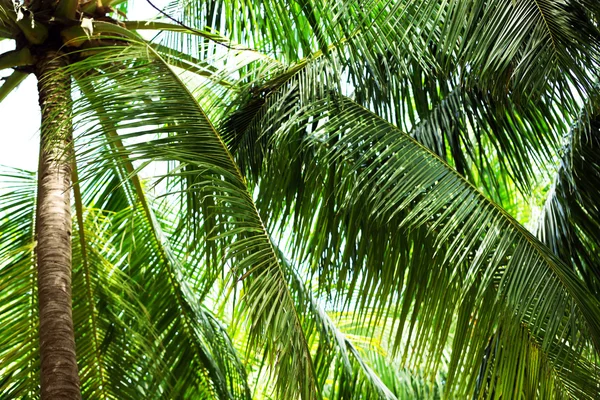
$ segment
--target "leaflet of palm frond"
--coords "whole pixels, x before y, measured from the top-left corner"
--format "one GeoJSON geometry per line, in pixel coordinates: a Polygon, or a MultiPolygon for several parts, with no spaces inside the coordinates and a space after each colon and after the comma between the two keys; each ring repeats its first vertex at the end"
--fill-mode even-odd
{"type": "MultiPolygon", "coordinates": [[[[194,98],[179,78],[158,55],[148,48],[132,45],[125,48],[101,49],[97,56],[69,66],[71,74],[80,77],[78,85],[87,95],[73,102],[74,117],[85,129],[84,138],[102,137],[103,127],[93,123],[97,117],[106,116],[117,129],[118,137],[109,138],[112,152],[102,151],[105,141],[88,144],[76,151],[81,162],[91,165],[81,180],[89,179],[98,168],[99,162],[117,163],[132,177],[137,171],[132,167],[150,161],[167,161],[177,164],[171,178],[194,176],[194,186],[186,189],[214,199],[214,212],[223,226],[224,233],[207,241],[206,245],[226,248],[226,259],[211,268],[225,268],[231,264],[236,276],[243,281],[243,308],[251,323],[250,347],[265,343],[267,359],[277,372],[276,385],[279,395],[285,398],[299,394],[306,399],[319,398],[311,358],[297,315],[279,263],[245,182],[220,136],[194,98]],[[102,71],[100,75],[87,73],[94,68],[102,71]],[[97,115],[99,104],[105,109],[97,115]]],[[[175,256],[169,249],[148,205],[142,201],[140,208],[129,210],[130,218],[141,222],[115,224],[123,229],[122,239],[128,242],[131,263],[136,262],[127,272],[134,281],[144,285],[142,300],[166,343],[165,362],[183,374],[174,387],[194,391],[187,379],[200,379],[200,369],[189,368],[190,362],[202,355],[200,343],[189,351],[179,352],[188,339],[195,344],[194,327],[197,321],[191,318],[198,308],[186,283],[181,277],[185,275],[175,256]],[[144,260],[156,260],[152,265],[146,265],[144,260]]],[[[224,386],[215,381],[218,375],[210,375],[216,390],[223,390],[224,386]]],[[[217,374],[219,370],[205,364],[209,372],[217,374]]],[[[197,389],[203,385],[198,381],[197,389]]]]}
{"type": "MultiPolygon", "coordinates": [[[[564,329],[575,320],[591,317],[597,305],[572,272],[503,211],[463,181],[442,162],[393,127],[346,99],[342,106],[325,101],[298,111],[301,115],[280,126],[272,140],[273,145],[259,184],[261,209],[271,211],[282,236],[291,225],[294,231],[289,246],[294,258],[307,263],[320,278],[325,292],[333,288],[351,298],[355,293],[359,300],[346,304],[359,312],[372,308],[388,309],[399,322],[395,339],[398,346],[404,333],[415,340],[409,363],[419,363],[417,355],[424,349],[430,349],[427,365],[433,369],[435,354],[441,354],[452,317],[447,312],[454,307],[460,312],[458,321],[462,334],[453,343],[454,375],[449,376],[447,391],[469,392],[475,385],[465,366],[472,361],[477,366],[485,345],[476,331],[488,332],[511,307],[522,323],[531,327],[530,347],[540,342],[548,361],[557,372],[567,368],[565,354],[579,354],[579,366],[593,375],[586,355],[593,344],[558,350],[566,343],[548,332],[567,334],[564,329]],[[278,167],[299,159],[301,163],[300,184],[291,173],[278,167]],[[296,219],[286,222],[286,209],[296,198],[296,219]],[[321,121],[315,131],[297,121],[306,121],[309,116],[321,121]],[[578,316],[569,312],[572,300],[583,306],[578,316]],[[417,318],[432,321],[433,325],[413,327],[417,318]],[[556,299],[556,308],[548,308],[541,299],[556,299]],[[307,160],[301,158],[307,151],[314,156],[307,160]],[[469,287],[474,291],[472,297],[466,296],[469,287]],[[529,292],[523,288],[534,285],[535,290],[529,292]],[[297,188],[290,198],[289,188],[297,188]],[[473,320],[479,321],[474,327],[468,324],[473,320]]],[[[567,381],[569,375],[556,373],[554,383],[564,392],[591,393],[588,384],[578,388],[567,381]]],[[[502,324],[518,324],[510,319],[502,319],[502,324]]],[[[595,322],[588,320],[585,324],[593,330],[595,322]]]]}
{"type": "MultiPolygon", "coordinates": [[[[83,224],[87,231],[85,247],[77,246],[80,229],[75,230],[73,285],[75,335],[81,372],[82,393],[89,397],[133,399],[148,393],[149,388],[141,371],[152,374],[160,370],[154,367],[161,362],[152,358],[153,350],[152,339],[138,335],[134,327],[145,326],[144,314],[130,306],[135,303],[129,283],[117,273],[111,257],[110,246],[103,237],[94,237],[95,228],[102,230],[103,224],[101,215],[91,212],[83,224]],[[134,322],[130,325],[123,321],[134,322]]],[[[2,329],[8,329],[1,347],[5,379],[1,388],[3,398],[37,398],[39,391],[39,356],[37,331],[36,273],[34,251],[35,244],[34,237],[35,180],[34,175],[25,171],[3,171],[2,178],[8,191],[2,195],[2,210],[10,212],[11,218],[2,218],[2,265],[0,269],[5,276],[3,294],[7,296],[2,313],[2,329]]]]}
{"type": "MultiPolygon", "coordinates": [[[[192,292],[186,278],[190,278],[197,267],[194,263],[201,261],[187,257],[188,246],[181,247],[177,240],[173,243],[162,227],[171,222],[170,205],[157,202],[162,212],[155,211],[153,199],[145,192],[144,186],[128,158],[126,149],[116,130],[107,122],[111,115],[102,102],[92,103],[89,110],[90,120],[96,121],[99,136],[93,142],[86,134],[88,129],[80,131],[77,142],[80,162],[85,166],[82,170],[82,180],[87,196],[97,199],[115,212],[107,235],[118,243],[118,258],[123,260],[122,272],[141,288],[138,293],[146,293],[140,300],[148,314],[153,329],[159,333],[160,357],[167,367],[159,373],[145,378],[170,396],[196,396],[241,399],[250,398],[245,371],[222,325],[199,302],[203,297],[192,292]],[[116,190],[109,183],[115,180],[129,182],[118,186],[116,190]],[[86,163],[86,157],[94,161],[86,163]]],[[[94,99],[97,82],[92,74],[89,81],[82,80],[79,87],[86,99],[94,99]]],[[[81,126],[87,127],[87,121],[80,120],[81,126]]],[[[169,233],[173,233],[174,227],[170,226],[169,233]]]]}
{"type": "Polygon", "coordinates": [[[549,192],[538,227],[537,236],[566,262],[571,263],[592,291],[597,294],[600,290],[600,259],[598,255],[598,244],[600,240],[600,210],[598,206],[598,189],[600,185],[600,159],[597,154],[600,147],[600,120],[597,114],[583,112],[581,118],[573,127],[569,136],[570,141],[565,148],[554,182],[549,192]]]}
{"type": "Polygon", "coordinates": [[[36,334],[38,327],[36,292],[37,288],[34,254],[35,243],[34,232],[35,193],[36,189],[35,174],[22,170],[2,169],[2,177],[3,189],[0,195],[0,239],[3,243],[0,253],[0,272],[2,284],[3,302],[0,308],[0,331],[2,339],[0,343],[0,357],[3,367],[2,379],[0,379],[0,392],[8,398],[35,397],[39,390],[39,355],[38,340],[36,334]]]}

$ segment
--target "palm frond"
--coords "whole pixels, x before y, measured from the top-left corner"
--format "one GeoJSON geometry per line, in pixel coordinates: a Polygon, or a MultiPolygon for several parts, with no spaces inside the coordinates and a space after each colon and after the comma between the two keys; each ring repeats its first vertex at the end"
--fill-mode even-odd
{"type": "MultiPolygon", "coordinates": [[[[380,94],[366,95],[359,92],[360,84],[354,93],[346,93],[357,101],[400,126],[405,126],[414,137],[445,160],[473,183],[479,185],[493,200],[508,205],[515,186],[522,193],[527,194],[545,167],[559,150],[559,139],[568,129],[563,121],[569,112],[553,99],[546,99],[519,105],[510,100],[497,101],[478,88],[464,88],[458,80],[435,83],[428,79],[423,70],[411,65],[408,75],[388,77],[388,98],[380,94]],[[508,200],[498,194],[500,188],[509,195],[508,200]],[[492,161],[492,155],[496,156],[497,162],[492,161]]],[[[348,56],[346,47],[330,50],[327,57],[317,53],[314,58],[306,59],[280,72],[273,71],[267,81],[255,80],[241,86],[239,95],[222,124],[225,139],[243,169],[256,179],[271,132],[258,132],[256,126],[263,117],[284,119],[295,112],[294,102],[306,102],[315,97],[322,97],[327,90],[337,90],[340,76],[348,72],[340,67],[348,56]]]]}
{"type": "Polygon", "coordinates": [[[18,71],[13,71],[8,77],[4,78],[4,81],[0,87],[0,103],[30,74],[24,72],[18,71]]]}
{"type": "Polygon", "coordinates": [[[17,16],[15,10],[15,6],[11,0],[4,0],[0,2],[0,38],[16,38],[20,31],[18,27],[16,22],[17,16]]]}
{"type": "MultiPolygon", "coordinates": [[[[524,0],[507,6],[502,2],[401,2],[394,7],[386,7],[387,3],[371,2],[367,11],[354,13],[351,3],[338,2],[331,8],[346,6],[347,12],[321,13],[321,23],[332,28],[325,57],[330,64],[328,74],[323,75],[325,62],[315,62],[316,48],[304,59],[297,57],[290,59],[317,72],[301,71],[304,79],[312,78],[312,83],[304,85],[301,91],[320,90],[314,82],[336,90],[341,79],[347,81],[345,94],[408,132],[414,128],[416,137],[474,182],[491,181],[485,192],[493,196],[497,186],[495,168],[488,163],[481,147],[492,150],[498,155],[502,172],[511,177],[521,192],[527,193],[535,182],[538,173],[558,151],[560,139],[566,132],[571,119],[577,118],[579,99],[594,91],[592,78],[598,61],[600,37],[590,16],[598,7],[588,2],[573,1],[566,3],[524,0]],[[533,163],[523,161],[523,154],[532,154],[533,163]],[[488,178],[473,179],[474,174],[488,178]],[[534,68],[538,61],[544,68],[534,68]],[[342,26],[351,27],[339,32],[342,26]]],[[[277,101],[272,92],[287,92],[291,85],[283,85],[274,74],[271,80],[248,82],[240,103],[249,107],[238,118],[250,121],[253,114],[277,101]]],[[[213,11],[227,21],[233,11],[223,10],[216,4],[213,11]]],[[[212,15],[210,10],[196,10],[199,16],[212,15]]],[[[224,35],[232,31],[233,21],[223,29],[224,35]]],[[[308,5],[304,11],[315,9],[316,5],[308,5]]],[[[277,75],[283,77],[296,67],[277,75]]]]}
{"type": "Polygon", "coordinates": [[[469,18],[461,52],[471,67],[480,72],[480,77],[490,83],[493,91],[500,92],[507,90],[502,85],[509,84],[514,96],[527,96],[544,91],[547,86],[547,79],[552,82],[551,87],[562,88],[569,82],[581,90],[589,93],[593,91],[594,80],[590,78],[589,69],[598,64],[598,31],[588,16],[598,11],[598,5],[588,1],[572,1],[558,2],[543,0],[521,0],[514,2],[509,6],[500,1],[487,2],[477,1],[473,9],[486,24],[479,24],[477,18],[469,18]],[[474,37],[478,37],[479,41],[469,40],[474,37]]]}
{"type": "Polygon", "coordinates": [[[3,300],[0,310],[0,374],[2,378],[0,382],[0,391],[4,399],[25,397],[34,398],[39,390],[39,367],[38,346],[37,287],[34,251],[35,246],[34,229],[35,196],[36,190],[35,175],[23,170],[3,169],[1,176],[2,184],[0,195],[0,240],[3,244],[0,248],[0,277],[3,300]]]}
{"type": "Polygon", "coordinates": [[[111,241],[110,228],[113,221],[111,215],[98,210],[82,208],[74,232],[73,267],[73,314],[79,371],[81,379],[82,395],[88,398],[111,399],[135,399],[141,396],[150,397],[157,390],[148,378],[148,374],[157,379],[165,369],[163,361],[155,356],[160,350],[156,345],[157,333],[152,331],[149,319],[142,305],[136,298],[139,288],[120,272],[122,257],[111,241]]]}
{"type": "MultiPolygon", "coordinates": [[[[590,377],[595,376],[593,364],[587,358],[594,353],[597,330],[593,316],[598,305],[573,272],[499,207],[490,202],[437,158],[395,128],[349,100],[332,98],[294,106],[292,97],[287,103],[290,111],[284,119],[276,111],[257,121],[257,132],[267,126],[270,146],[259,181],[259,207],[272,213],[274,227],[282,226],[281,235],[292,226],[294,234],[290,240],[290,253],[320,277],[322,291],[335,290],[341,303],[356,310],[387,309],[397,322],[392,340],[399,349],[404,334],[416,341],[411,351],[400,348],[403,354],[412,354],[412,366],[425,361],[415,354],[427,354],[427,367],[434,373],[447,340],[448,328],[456,322],[457,334],[452,344],[451,368],[445,390],[466,395],[474,390],[474,377],[488,339],[497,327],[512,332],[523,324],[530,334],[523,349],[541,348],[547,364],[535,363],[541,371],[553,370],[551,382],[559,393],[593,397],[597,378],[569,383],[570,362],[564,356],[574,357],[578,368],[590,377]],[[432,322],[416,328],[415,321],[423,319],[432,322]],[[579,334],[566,328],[573,324],[580,327],[579,334]],[[572,346],[576,337],[588,342],[572,346]],[[355,295],[358,301],[345,301],[355,295]]],[[[513,357],[505,369],[495,362],[492,374],[516,369],[517,358],[513,357]]],[[[508,387],[513,384],[512,374],[500,375],[508,387]]],[[[381,311],[374,321],[384,317],[381,311]]]]}
{"type": "Polygon", "coordinates": [[[600,262],[597,245],[600,241],[600,213],[597,200],[597,189],[600,183],[600,161],[597,154],[600,143],[600,121],[595,111],[591,114],[584,110],[579,121],[573,127],[569,136],[569,141],[562,156],[555,179],[547,197],[538,226],[537,236],[558,256],[566,262],[573,265],[593,293],[598,294],[600,289],[600,262]]]}
{"type": "MultiPolygon", "coordinates": [[[[127,74],[106,64],[106,53],[96,58],[98,65],[90,58],[80,64],[74,63],[69,67],[75,76],[82,76],[93,67],[103,72],[99,75],[91,75],[78,80],[78,85],[87,95],[74,103],[75,116],[82,126],[89,126],[96,116],[109,118],[116,127],[128,132],[108,141],[118,145],[106,153],[93,144],[81,147],[78,152],[80,161],[92,165],[88,173],[82,173],[82,181],[91,176],[99,160],[115,162],[125,168],[124,156],[128,156],[131,162],[168,160],[177,161],[187,168],[177,167],[179,176],[193,175],[196,179],[192,190],[198,190],[202,197],[211,196],[214,200],[214,212],[218,212],[229,228],[217,240],[225,240],[228,258],[235,275],[243,280],[243,299],[247,307],[247,315],[253,325],[251,343],[266,343],[271,364],[277,367],[277,388],[281,396],[288,397],[300,392],[303,398],[317,397],[309,352],[277,258],[242,177],[220,137],[186,88],[158,56],[144,62],[148,49],[131,47],[111,50],[111,62],[131,63],[127,74]],[[145,142],[131,143],[132,138],[141,138],[146,135],[145,142]],[[178,148],[178,143],[184,143],[193,149],[178,148]],[[125,145],[121,148],[117,143],[122,140],[125,145]],[[103,111],[98,114],[100,103],[103,111]]],[[[185,326],[178,326],[181,316],[191,329],[194,306],[181,303],[194,298],[186,290],[174,257],[170,255],[154,217],[148,216],[146,222],[122,223],[116,225],[138,227],[145,225],[143,231],[135,231],[135,241],[141,244],[130,248],[131,260],[157,259],[158,263],[155,273],[150,274],[151,269],[133,266],[132,271],[139,270],[132,279],[145,283],[146,293],[153,293],[144,302],[146,307],[153,318],[172,322],[159,326],[165,340],[178,341],[174,331],[187,333],[185,326]],[[173,297],[160,293],[166,290],[180,292],[175,298],[178,311],[168,312],[166,300],[173,297]],[[154,238],[142,232],[153,232],[154,238]],[[171,285],[163,285],[167,278],[171,285]],[[167,329],[174,329],[169,335],[167,329]]],[[[86,137],[94,137],[101,133],[102,128],[91,126],[85,133],[86,137]]],[[[167,352],[165,356],[177,357],[178,352],[167,352]]],[[[134,232],[124,231],[125,237],[134,237],[134,232]]],[[[148,214],[149,207],[142,204],[142,212],[148,214]]],[[[185,362],[186,368],[180,372],[193,373],[185,362]]],[[[180,361],[175,359],[168,364],[174,365],[180,361]]]]}
{"type": "Polygon", "coordinates": [[[284,267],[290,287],[295,295],[296,306],[299,310],[303,310],[303,328],[309,338],[309,342],[315,348],[314,363],[319,379],[319,384],[329,399],[362,398],[395,399],[394,395],[363,358],[349,338],[339,328],[310,290],[306,289],[306,284],[300,275],[286,259],[284,253],[279,250],[279,256],[284,267]]]}
{"type": "MultiPolygon", "coordinates": [[[[163,347],[162,356],[169,369],[163,374],[166,378],[164,390],[171,396],[186,395],[217,396],[221,398],[250,398],[244,370],[224,330],[216,319],[198,303],[198,296],[192,293],[183,278],[186,270],[180,261],[180,254],[173,252],[150,201],[127,155],[122,141],[116,131],[106,120],[108,113],[103,103],[93,103],[93,117],[100,120],[101,138],[100,147],[86,150],[86,156],[99,157],[104,163],[96,162],[89,165],[87,175],[92,176],[100,168],[103,172],[110,171],[116,180],[131,180],[131,186],[125,185],[126,201],[119,201],[124,207],[118,211],[114,225],[120,227],[113,234],[119,238],[121,257],[127,258],[124,272],[148,294],[141,299],[158,334],[163,347]],[[103,159],[108,154],[114,158],[103,159]],[[191,362],[196,368],[188,368],[191,362]]],[[[88,81],[80,80],[80,87],[86,99],[94,99],[97,90],[93,78],[88,81]]],[[[106,184],[99,185],[97,179],[84,179],[88,188],[111,188],[106,184]]],[[[87,141],[84,133],[82,144],[87,141]]]]}

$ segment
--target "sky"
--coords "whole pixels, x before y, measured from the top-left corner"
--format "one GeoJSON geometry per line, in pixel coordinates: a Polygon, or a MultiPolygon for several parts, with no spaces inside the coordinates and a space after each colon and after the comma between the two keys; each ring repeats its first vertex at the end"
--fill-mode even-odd
{"type": "MultiPolygon", "coordinates": [[[[0,165],[20,168],[33,171],[37,169],[39,142],[39,131],[41,118],[37,95],[37,82],[34,76],[30,75],[8,96],[0,104],[0,119],[2,126],[0,133],[0,165]]],[[[144,0],[132,0],[129,8],[128,19],[133,20],[151,19],[158,13],[144,0]]],[[[0,54],[14,49],[14,41],[2,40],[0,44],[0,54]]],[[[152,2],[161,8],[168,2],[164,0],[157,0],[152,2]]],[[[2,77],[9,75],[11,71],[0,71],[2,77]]],[[[144,32],[146,37],[152,37],[154,33],[144,32]]]]}
{"type": "MultiPolygon", "coordinates": [[[[30,75],[10,94],[0,104],[0,119],[2,126],[0,133],[0,164],[30,170],[35,170],[37,165],[39,143],[40,110],[37,98],[37,83],[34,76],[30,75]]],[[[0,42],[0,53],[14,49],[14,42],[5,40],[0,42]]],[[[3,71],[1,75],[6,77],[7,73],[3,71]]]]}

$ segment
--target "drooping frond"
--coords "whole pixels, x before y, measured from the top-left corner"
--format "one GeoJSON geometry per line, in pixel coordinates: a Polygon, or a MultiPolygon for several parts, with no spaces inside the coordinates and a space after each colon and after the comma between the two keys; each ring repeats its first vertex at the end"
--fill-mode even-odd
{"type": "MultiPolygon", "coordinates": [[[[311,103],[300,96],[287,96],[285,112],[275,106],[258,117],[253,128],[268,145],[258,182],[261,209],[270,211],[275,219],[272,225],[292,229],[289,252],[319,277],[322,291],[335,290],[339,303],[356,310],[385,309],[371,319],[376,322],[389,315],[396,321],[391,340],[412,366],[423,364],[433,373],[448,342],[449,327],[456,325],[446,390],[454,395],[472,393],[475,389],[475,379],[488,341],[497,329],[505,333],[498,336],[507,358],[487,365],[486,375],[503,382],[504,388],[517,386],[517,391],[526,390],[527,385],[540,385],[536,373],[552,376],[545,384],[563,396],[593,397],[597,378],[573,382],[568,379],[574,367],[589,377],[595,376],[592,357],[598,328],[593,317],[598,305],[571,270],[501,209],[486,199],[437,158],[392,126],[350,101],[333,96],[311,103]],[[521,346],[509,347],[510,340],[521,326],[526,327],[521,346]],[[513,371],[530,372],[528,383],[519,383],[513,371]],[[570,325],[578,326],[579,334],[567,329],[570,325]],[[419,326],[416,321],[431,321],[419,326]]],[[[491,392],[494,396],[507,395],[505,389],[491,392]]],[[[536,386],[533,391],[547,390],[536,386]]]]}
{"type": "Polygon", "coordinates": [[[25,171],[13,169],[4,169],[1,174],[2,186],[0,190],[0,258],[0,284],[3,300],[0,309],[0,376],[0,392],[4,398],[36,397],[39,389],[39,368],[38,345],[37,288],[34,252],[35,245],[34,230],[35,195],[36,191],[35,175],[25,171]]]}
{"type": "MultiPolygon", "coordinates": [[[[77,82],[85,96],[73,102],[74,118],[86,129],[82,145],[77,152],[79,162],[89,166],[88,172],[80,171],[80,180],[85,181],[112,163],[117,163],[131,176],[127,164],[148,161],[174,161],[179,164],[172,176],[192,176],[194,184],[188,189],[196,191],[203,197],[210,196],[213,200],[212,212],[219,216],[219,222],[225,226],[221,235],[210,239],[226,249],[226,258],[220,267],[230,266],[234,275],[242,281],[245,313],[252,325],[251,345],[260,343],[266,345],[268,358],[277,371],[277,387],[279,395],[286,399],[299,393],[304,399],[317,397],[311,358],[282,270],[243,177],[217,132],[183,84],[158,56],[148,55],[148,50],[131,45],[127,48],[109,49],[111,64],[106,63],[108,53],[69,66],[73,75],[82,77],[77,82]],[[112,125],[127,132],[108,139],[110,151],[96,140],[89,140],[103,135],[102,124],[94,125],[95,118],[110,118],[112,125]],[[85,75],[94,69],[100,73],[85,75]],[[130,67],[124,73],[122,65],[130,67]]],[[[165,321],[158,330],[167,342],[180,343],[182,335],[192,335],[194,305],[182,303],[193,300],[193,294],[186,295],[186,286],[175,260],[169,253],[156,222],[149,216],[144,223],[137,216],[134,224],[118,223],[125,229],[123,239],[134,240],[137,244],[129,249],[131,262],[140,259],[141,265],[131,267],[132,280],[145,283],[146,297],[141,298],[152,320],[165,321]],[[141,260],[156,260],[155,267],[144,264],[141,260]],[[175,307],[170,313],[168,306],[175,307]]],[[[196,374],[195,370],[189,368],[190,357],[199,354],[197,349],[180,353],[171,349],[164,356],[174,357],[170,364],[180,362],[186,374],[196,374]],[[179,355],[185,356],[185,363],[178,359],[179,355]]],[[[140,209],[129,211],[150,215],[143,201],[140,209]]],[[[191,390],[185,378],[180,380],[180,387],[191,390]]]]}
{"type": "Polygon", "coordinates": [[[593,293],[599,294],[600,289],[600,258],[598,258],[598,244],[600,240],[600,210],[598,204],[598,189],[600,185],[600,160],[598,156],[600,145],[600,122],[596,111],[590,114],[584,111],[582,117],[572,129],[569,135],[570,141],[565,148],[553,185],[548,194],[538,226],[538,237],[562,259],[573,265],[593,293]]]}
{"type": "MultiPolygon", "coordinates": [[[[478,89],[466,90],[457,81],[455,87],[449,86],[449,82],[437,86],[433,85],[421,87],[420,81],[427,78],[420,75],[417,82],[405,81],[402,76],[399,90],[410,90],[405,95],[392,97],[399,108],[394,111],[392,119],[409,128],[411,135],[452,165],[472,182],[481,186],[488,195],[499,202],[506,199],[498,194],[499,185],[506,189],[507,184],[498,180],[510,180],[523,192],[527,192],[535,179],[537,173],[552,157],[558,149],[558,139],[566,129],[563,122],[564,114],[556,104],[540,102],[536,106],[532,103],[525,107],[510,102],[498,103],[478,89]],[[498,170],[505,172],[505,178],[498,177],[498,170]],[[412,108],[414,103],[421,106],[416,108],[418,115],[412,108]],[[417,86],[421,92],[419,96],[415,93],[417,86]]],[[[315,97],[323,96],[327,90],[337,90],[339,75],[345,72],[335,70],[346,57],[345,48],[330,51],[328,59],[321,55],[314,59],[306,59],[282,72],[273,71],[271,79],[266,82],[256,81],[242,87],[240,94],[222,125],[225,139],[243,169],[250,168],[251,176],[255,177],[263,158],[271,132],[256,130],[256,124],[267,114],[272,114],[272,118],[284,119],[294,112],[294,101],[306,102],[315,97]]],[[[384,111],[369,99],[362,99],[358,93],[349,93],[354,98],[377,111],[384,111]]],[[[420,72],[411,70],[412,77],[420,72]]]]}
{"type": "MultiPolygon", "coordinates": [[[[433,129],[419,135],[427,146],[468,174],[474,163],[478,173],[494,177],[494,170],[473,148],[484,144],[497,151],[502,170],[512,176],[520,191],[528,191],[535,179],[537,169],[522,161],[524,152],[532,153],[535,166],[541,167],[558,148],[559,138],[567,131],[561,118],[575,118],[579,108],[578,99],[594,91],[592,75],[597,68],[600,52],[600,37],[592,19],[599,9],[596,3],[582,1],[557,2],[541,0],[520,0],[507,5],[502,1],[443,2],[436,0],[421,2],[407,0],[390,5],[387,1],[360,2],[336,1],[324,8],[319,1],[304,1],[298,9],[293,1],[285,10],[270,1],[198,4],[193,1],[178,1],[166,11],[186,24],[199,27],[216,26],[222,34],[263,52],[279,49],[283,54],[275,56],[288,64],[305,62],[322,53],[336,66],[332,70],[336,79],[326,83],[329,88],[337,88],[340,79],[349,83],[344,85],[356,101],[406,130],[419,123],[424,127],[445,128],[442,132],[433,129]],[[297,40],[290,38],[286,26],[296,27],[297,40]],[[448,111],[434,113],[439,104],[448,111]],[[461,92],[459,101],[450,94],[461,92]]],[[[218,46],[203,45],[180,38],[182,45],[167,41],[169,47],[216,50],[218,46]]],[[[256,81],[247,84],[261,89],[273,89],[273,85],[256,81]]],[[[198,56],[203,60],[212,56],[205,52],[198,56]]]]}
{"type": "Polygon", "coordinates": [[[126,257],[127,262],[124,266],[124,273],[141,287],[137,297],[143,305],[161,346],[161,351],[157,355],[167,367],[159,374],[153,374],[145,378],[155,382],[163,396],[172,397],[198,397],[244,399],[249,397],[245,387],[245,375],[229,344],[225,333],[217,322],[196,300],[183,281],[179,280],[181,267],[162,238],[158,241],[154,234],[161,234],[160,226],[149,223],[142,207],[122,210],[113,222],[118,228],[114,233],[121,244],[121,257],[126,257]]]}
{"type": "MultiPolygon", "coordinates": [[[[222,398],[242,399],[249,398],[244,370],[221,324],[198,301],[199,297],[192,293],[183,278],[190,266],[181,262],[181,254],[172,251],[161,226],[160,212],[157,216],[139,178],[136,174],[116,131],[106,120],[107,113],[104,103],[90,103],[90,117],[99,119],[100,139],[96,139],[95,147],[85,153],[89,157],[99,157],[87,167],[94,171],[103,171],[94,178],[84,179],[88,195],[96,190],[101,196],[95,198],[110,209],[120,208],[112,221],[113,234],[119,246],[120,257],[128,260],[121,266],[125,275],[139,286],[144,295],[139,298],[145,309],[161,344],[161,359],[168,367],[160,374],[145,378],[155,380],[161,392],[174,396],[206,396],[222,398]],[[124,197],[115,202],[119,189],[116,193],[104,176],[108,173],[109,178],[118,180],[131,179],[132,183],[123,185],[124,197]]],[[[87,87],[80,85],[86,100],[93,99],[95,92],[91,92],[95,82],[90,80],[87,87]]],[[[89,139],[84,131],[81,141],[85,144],[89,139]]]]}

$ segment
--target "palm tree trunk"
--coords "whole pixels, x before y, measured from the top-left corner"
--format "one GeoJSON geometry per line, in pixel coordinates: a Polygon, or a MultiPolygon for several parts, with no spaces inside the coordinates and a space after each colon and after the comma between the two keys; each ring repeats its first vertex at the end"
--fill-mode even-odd
{"type": "Polygon", "coordinates": [[[41,380],[41,396],[43,400],[64,399],[81,399],[80,388],[76,358],[72,313],[71,286],[71,231],[72,227],[70,197],[71,175],[70,145],[72,138],[72,123],[70,119],[70,78],[67,74],[57,79],[56,71],[68,64],[68,59],[59,51],[47,50],[39,55],[35,70],[38,81],[39,100],[42,113],[42,120],[38,182],[38,198],[36,228],[37,235],[38,285],[40,331],[41,380]]]}

